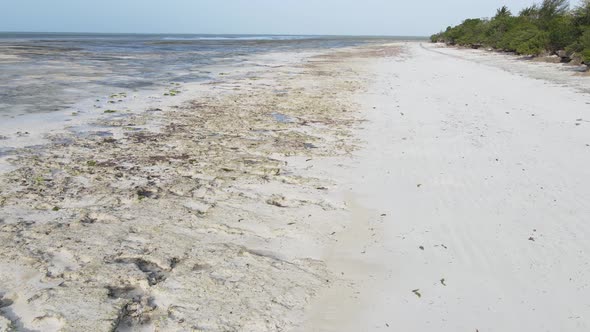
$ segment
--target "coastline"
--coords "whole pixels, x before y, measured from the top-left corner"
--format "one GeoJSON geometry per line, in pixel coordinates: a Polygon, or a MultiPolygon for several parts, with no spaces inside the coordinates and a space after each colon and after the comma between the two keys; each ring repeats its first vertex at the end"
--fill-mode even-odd
{"type": "MultiPolygon", "coordinates": [[[[251,55],[239,61],[234,61],[229,65],[208,65],[201,69],[211,75],[209,79],[196,82],[165,82],[161,88],[141,89],[131,89],[113,88],[108,95],[99,95],[83,99],[61,110],[48,112],[37,112],[17,114],[3,114],[0,126],[0,146],[4,150],[0,157],[0,174],[11,169],[9,164],[10,158],[18,149],[42,149],[46,144],[51,143],[51,136],[66,134],[77,134],[86,136],[107,131],[114,136],[120,137],[122,133],[121,129],[103,124],[111,119],[119,119],[140,114],[149,109],[169,109],[214,92],[216,84],[231,79],[247,78],[263,71],[260,66],[273,66],[294,65],[306,58],[322,52],[322,50],[295,53],[274,52],[269,54],[251,55]],[[176,92],[170,96],[170,91],[176,92]]],[[[157,130],[157,124],[152,124],[151,130],[157,130]]]]}
{"type": "Polygon", "coordinates": [[[253,58],[248,64],[212,82],[180,85],[177,96],[137,96],[125,106],[133,111],[120,118],[117,112],[77,118],[93,135],[80,135],[84,130],[61,130],[50,134],[43,150],[26,149],[10,157],[16,168],[0,175],[0,328],[78,331],[175,330],[222,331],[458,331],[556,330],[585,331],[590,327],[586,282],[590,273],[585,262],[588,206],[585,202],[590,175],[583,166],[590,161],[585,115],[589,104],[588,81],[556,66],[514,60],[509,56],[444,48],[417,42],[399,42],[294,55],[275,53],[253,58]],[[112,135],[99,134],[105,126],[112,135]]]}
{"type": "Polygon", "coordinates": [[[302,322],[305,305],[322,288],[334,281],[320,258],[322,250],[345,225],[339,222],[347,213],[339,198],[332,196],[333,183],[326,168],[314,169],[317,160],[346,157],[357,147],[350,131],[361,121],[349,96],[363,87],[362,78],[348,63],[350,57],[378,55],[387,45],[364,48],[350,48],[328,53],[311,53],[286,61],[294,55],[277,53],[256,58],[253,64],[218,81],[192,86],[182,85],[173,103],[165,105],[160,97],[148,102],[143,97],[126,105],[133,105],[134,112],[100,113],[100,117],[79,117],[91,120],[90,135],[80,135],[78,131],[62,130],[45,135],[49,142],[40,149],[22,149],[9,159],[14,168],[0,176],[1,241],[0,284],[4,328],[76,331],[82,330],[109,331],[165,329],[230,330],[269,331],[290,329],[302,322]],[[99,132],[108,127],[108,135],[99,132]]]}
{"type": "Polygon", "coordinates": [[[432,44],[427,44],[432,51],[453,56],[462,59],[470,60],[476,62],[486,65],[490,65],[508,72],[554,83],[571,87],[585,93],[590,92],[590,86],[588,78],[590,74],[587,66],[568,63],[545,61],[551,57],[540,57],[532,58],[507,52],[500,52],[492,50],[465,48],[437,43],[432,44]]]}

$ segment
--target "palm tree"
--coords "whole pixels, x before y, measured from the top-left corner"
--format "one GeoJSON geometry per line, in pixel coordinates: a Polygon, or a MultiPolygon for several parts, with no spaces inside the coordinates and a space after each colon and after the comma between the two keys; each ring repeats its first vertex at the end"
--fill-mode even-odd
{"type": "Polygon", "coordinates": [[[502,7],[498,9],[494,18],[499,18],[508,17],[512,16],[512,14],[510,10],[509,10],[507,6],[502,6],[502,7]]]}

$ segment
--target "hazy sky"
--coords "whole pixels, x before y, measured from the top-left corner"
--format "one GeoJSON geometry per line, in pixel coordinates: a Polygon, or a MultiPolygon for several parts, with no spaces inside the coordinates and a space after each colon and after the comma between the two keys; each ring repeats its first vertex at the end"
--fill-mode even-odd
{"type": "Polygon", "coordinates": [[[516,14],[521,8],[532,4],[533,0],[333,0],[0,0],[0,31],[89,32],[186,33],[296,34],[386,35],[429,35],[451,25],[460,23],[463,18],[492,16],[496,9],[506,3],[516,14]]]}

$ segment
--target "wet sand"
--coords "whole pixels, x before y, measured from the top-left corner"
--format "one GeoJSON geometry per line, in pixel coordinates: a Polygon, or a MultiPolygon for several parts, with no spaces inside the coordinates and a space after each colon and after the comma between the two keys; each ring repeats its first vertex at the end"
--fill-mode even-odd
{"type": "Polygon", "coordinates": [[[372,48],[343,50],[326,54],[311,53],[304,57],[278,53],[258,56],[238,71],[220,71],[219,80],[204,84],[175,84],[158,94],[147,96],[119,92],[96,100],[88,110],[81,109],[79,114],[63,114],[50,126],[19,129],[7,125],[5,145],[16,147],[4,160],[8,166],[0,177],[0,329],[56,331],[272,331],[293,329],[304,319],[304,308],[319,291],[335,281],[321,259],[322,251],[345,226],[347,212],[342,202],[332,195],[333,180],[328,173],[316,174],[314,160],[347,158],[359,145],[351,130],[362,122],[353,94],[364,89],[365,77],[351,66],[357,57],[395,56],[400,49],[397,45],[372,48]],[[58,128],[60,119],[66,127],[58,128]]]}

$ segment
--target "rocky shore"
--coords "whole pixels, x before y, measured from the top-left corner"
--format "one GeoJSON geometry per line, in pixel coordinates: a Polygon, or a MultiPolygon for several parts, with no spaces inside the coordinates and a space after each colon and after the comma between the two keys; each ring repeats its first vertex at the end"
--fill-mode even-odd
{"type": "MultiPolygon", "coordinates": [[[[343,203],[330,198],[331,179],[310,176],[309,166],[314,159],[348,155],[356,146],[350,131],[362,121],[351,95],[364,87],[363,79],[352,63],[363,57],[395,56],[400,48],[385,46],[336,52],[312,57],[293,65],[266,68],[238,78],[230,76],[201,87],[200,97],[178,105],[123,114],[114,110],[90,125],[112,129],[113,136],[90,130],[84,137],[62,132],[45,136],[51,142],[40,149],[19,148],[10,160],[13,170],[0,175],[0,330],[85,331],[167,330],[228,331],[285,331],[299,324],[304,307],[317,292],[334,281],[318,254],[333,234],[345,227],[343,203]]],[[[174,86],[175,93],[188,93],[190,86],[174,86]]]]}

